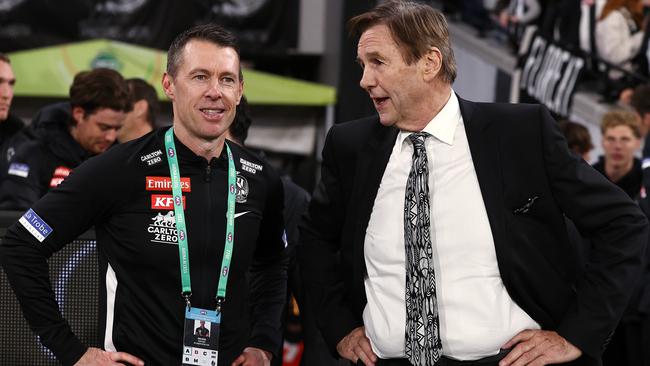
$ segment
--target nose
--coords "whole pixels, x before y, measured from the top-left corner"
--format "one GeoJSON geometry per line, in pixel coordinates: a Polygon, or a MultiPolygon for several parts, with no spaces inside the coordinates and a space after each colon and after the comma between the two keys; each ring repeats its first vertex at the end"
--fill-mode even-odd
{"type": "Polygon", "coordinates": [[[205,96],[209,98],[216,99],[220,97],[222,95],[221,90],[221,86],[219,82],[219,80],[215,80],[211,82],[206,91],[205,96]]]}
{"type": "Polygon", "coordinates": [[[0,99],[10,99],[13,93],[13,90],[9,83],[4,82],[0,82],[0,99]]]}
{"type": "Polygon", "coordinates": [[[375,80],[373,73],[370,69],[371,68],[367,67],[363,69],[362,73],[362,77],[360,81],[360,87],[368,91],[373,87],[374,87],[376,83],[375,80]]]}
{"type": "Polygon", "coordinates": [[[112,128],[108,130],[107,130],[104,136],[106,140],[107,141],[111,143],[115,141],[117,137],[118,129],[116,128],[112,128]]]}

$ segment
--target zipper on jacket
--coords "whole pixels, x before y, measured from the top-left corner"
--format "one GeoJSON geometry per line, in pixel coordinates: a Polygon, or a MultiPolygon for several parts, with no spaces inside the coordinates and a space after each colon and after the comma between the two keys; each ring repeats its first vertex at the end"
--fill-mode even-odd
{"type": "Polygon", "coordinates": [[[204,178],[205,182],[211,182],[211,162],[208,162],[205,169],[205,173],[204,178]]]}

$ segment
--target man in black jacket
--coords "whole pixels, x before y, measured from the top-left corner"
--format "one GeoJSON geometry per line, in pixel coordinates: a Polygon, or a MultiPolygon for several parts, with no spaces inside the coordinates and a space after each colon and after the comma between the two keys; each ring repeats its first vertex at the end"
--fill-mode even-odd
{"type": "MultiPolygon", "coordinates": [[[[232,35],[216,25],[196,26],[179,35],[170,46],[167,69],[162,84],[173,105],[174,127],[159,129],[140,139],[116,146],[79,166],[63,183],[32,206],[15,225],[9,228],[0,248],[0,261],[20,301],[25,317],[42,342],[65,365],[102,365],[120,363],[158,365],[198,364],[184,361],[187,356],[216,350],[199,350],[201,346],[185,344],[186,339],[194,339],[195,320],[210,322],[210,346],[218,339],[218,365],[267,366],[280,348],[281,333],[280,320],[286,292],[286,264],[284,259],[282,182],[271,167],[246,149],[225,141],[225,133],[232,121],[243,90],[238,48],[232,35]],[[100,308],[103,340],[102,349],[81,344],[59,312],[48,278],[46,258],[93,225],[96,231],[100,270],[105,287],[100,290],[100,308]],[[220,322],[200,317],[194,319],[186,313],[196,310],[207,313],[219,311],[220,322]],[[189,331],[189,337],[182,336],[184,329],[189,331]]],[[[207,359],[200,365],[211,365],[214,359],[207,359]]]]}
{"type": "Polygon", "coordinates": [[[24,123],[18,117],[14,116],[9,113],[13,97],[13,91],[16,80],[10,63],[10,59],[4,54],[0,52],[0,183],[5,178],[7,163],[13,155],[14,150],[9,148],[9,141],[14,135],[23,129],[24,123]]]}
{"type": "Polygon", "coordinates": [[[96,69],[77,74],[70,89],[70,102],[50,105],[42,109],[34,119],[30,127],[12,141],[16,152],[9,164],[6,178],[0,186],[0,209],[11,210],[25,210],[51,189],[57,186],[82,162],[90,157],[105,152],[116,140],[117,132],[131,107],[131,97],[126,82],[118,72],[108,69],[96,69]]]}

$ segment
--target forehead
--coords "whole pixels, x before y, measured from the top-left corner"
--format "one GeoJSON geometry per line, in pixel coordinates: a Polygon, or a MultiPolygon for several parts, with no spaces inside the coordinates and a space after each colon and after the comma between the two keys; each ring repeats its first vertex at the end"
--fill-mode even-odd
{"type": "Polygon", "coordinates": [[[10,64],[7,63],[3,61],[0,61],[0,77],[6,79],[13,79],[14,77],[13,71],[10,64]]]}
{"type": "Polygon", "coordinates": [[[108,108],[99,108],[93,114],[88,115],[87,119],[94,123],[113,124],[117,124],[121,123],[124,118],[126,117],[126,113],[124,112],[108,108]]]}
{"type": "Polygon", "coordinates": [[[210,71],[217,70],[221,72],[227,72],[239,73],[239,57],[236,51],[231,47],[222,47],[208,41],[198,40],[191,40],[183,48],[181,61],[179,67],[179,69],[185,72],[190,72],[197,69],[204,69],[210,71]]]}
{"type": "Polygon", "coordinates": [[[634,134],[632,128],[629,126],[624,124],[620,124],[615,126],[607,128],[604,133],[609,136],[633,136],[634,134]]]}
{"type": "Polygon", "coordinates": [[[377,24],[370,27],[363,32],[360,38],[357,51],[359,58],[371,53],[380,53],[384,54],[388,53],[399,54],[399,48],[393,37],[389,28],[384,24],[377,24]]]}

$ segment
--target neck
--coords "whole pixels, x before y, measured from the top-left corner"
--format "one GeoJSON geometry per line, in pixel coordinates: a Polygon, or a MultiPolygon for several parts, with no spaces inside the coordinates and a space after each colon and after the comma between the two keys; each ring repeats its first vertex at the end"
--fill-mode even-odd
{"type": "Polygon", "coordinates": [[[613,182],[617,182],[632,170],[634,161],[632,160],[623,164],[618,165],[609,163],[605,159],[605,172],[608,178],[613,182]]]}
{"type": "Polygon", "coordinates": [[[195,154],[204,158],[209,162],[214,158],[218,158],[223,150],[225,139],[225,135],[222,135],[214,139],[206,139],[193,135],[179,123],[174,123],[174,132],[179,141],[183,143],[187,147],[195,154]]]}
{"type": "Polygon", "coordinates": [[[449,100],[450,99],[452,90],[450,84],[439,82],[434,84],[431,89],[433,92],[421,101],[423,108],[416,118],[410,121],[407,121],[398,125],[397,127],[405,131],[419,132],[423,130],[431,121],[444,107],[449,100]]]}

